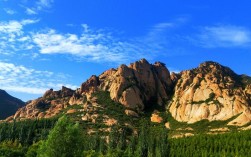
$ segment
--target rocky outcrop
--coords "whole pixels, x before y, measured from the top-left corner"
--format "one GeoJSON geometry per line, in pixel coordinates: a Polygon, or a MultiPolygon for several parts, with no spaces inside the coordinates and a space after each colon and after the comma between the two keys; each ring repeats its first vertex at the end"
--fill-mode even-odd
{"type": "Polygon", "coordinates": [[[43,99],[55,99],[62,98],[71,97],[75,91],[69,88],[62,86],[62,89],[58,91],[53,91],[53,89],[51,89],[45,92],[44,96],[43,94],[43,99]]]}
{"type": "Polygon", "coordinates": [[[100,89],[109,91],[112,99],[120,103],[129,108],[140,110],[142,110],[146,107],[156,104],[160,105],[164,105],[165,100],[170,99],[171,90],[173,85],[170,77],[170,73],[163,63],[157,62],[154,64],[150,64],[144,59],[133,63],[128,66],[122,65],[117,69],[112,69],[105,72],[99,76],[100,82],[100,89]]]}
{"type": "Polygon", "coordinates": [[[51,89],[45,92],[45,94],[41,97],[37,99],[27,102],[26,106],[25,106],[21,108],[14,114],[13,119],[20,120],[28,119],[45,118],[49,118],[54,116],[60,113],[62,109],[66,108],[69,104],[69,101],[70,99],[73,95],[75,91],[63,86],[61,90],[57,91],[53,91],[53,89],[51,89]]]}
{"type": "Polygon", "coordinates": [[[249,87],[242,83],[240,77],[228,68],[214,62],[206,62],[201,64],[198,68],[181,72],[181,76],[177,83],[175,87],[175,91],[174,96],[170,104],[169,109],[170,112],[175,119],[182,122],[194,123],[203,119],[208,119],[209,121],[218,120],[226,120],[234,116],[240,115],[236,119],[229,123],[229,125],[243,125],[251,121],[250,106],[251,104],[250,99],[250,95],[248,96],[249,87]]]}
{"type": "Polygon", "coordinates": [[[163,118],[158,115],[160,114],[157,113],[153,113],[150,119],[151,119],[151,122],[157,123],[161,123],[163,120],[163,118]]]}
{"type": "MultiPolygon", "coordinates": [[[[115,69],[111,69],[104,72],[98,76],[93,75],[76,90],[72,90],[65,87],[58,91],[48,90],[42,97],[30,102],[24,107],[17,111],[13,118],[17,119],[38,118],[46,118],[54,116],[70,105],[81,105],[85,113],[80,116],[83,121],[96,121],[101,104],[98,104],[93,94],[99,91],[108,91],[111,99],[125,106],[125,115],[137,118],[145,111],[149,109],[162,108],[166,107],[176,121],[192,123],[205,119],[210,121],[219,120],[226,120],[233,117],[232,121],[228,122],[228,125],[237,125],[241,126],[246,124],[251,121],[251,78],[245,75],[237,75],[230,69],[214,62],[207,62],[200,64],[198,68],[183,71],[178,74],[174,73],[170,74],[164,63],[158,62],[151,64],[144,59],[138,61],[129,65],[122,65],[115,69]],[[89,114],[94,111],[96,114],[89,114]]],[[[157,114],[153,113],[151,119],[154,122],[160,123],[165,120],[157,114]]],[[[168,122],[166,127],[170,127],[168,122]]],[[[73,110],[68,113],[71,114],[73,110]]]]}
{"type": "Polygon", "coordinates": [[[93,75],[85,82],[83,83],[82,84],[79,91],[77,93],[81,94],[84,93],[90,93],[96,91],[99,85],[100,84],[99,79],[97,76],[93,75]]]}
{"type": "Polygon", "coordinates": [[[75,91],[65,87],[58,91],[53,91],[53,89],[46,91],[43,97],[39,98],[28,103],[25,107],[21,109],[16,113],[14,117],[15,119],[36,118],[40,118],[49,117],[53,116],[58,113],[68,105],[72,105],[77,104],[79,105],[84,104],[92,98],[92,94],[100,90],[105,91],[109,91],[111,99],[117,102],[119,102],[127,108],[125,112],[128,116],[139,117],[137,112],[142,111],[146,108],[156,105],[164,106],[166,102],[171,97],[171,93],[174,85],[168,70],[162,62],[158,62],[151,64],[143,58],[142,60],[132,63],[128,66],[122,65],[116,69],[111,69],[106,71],[98,76],[93,75],[85,82],[75,91]]]}

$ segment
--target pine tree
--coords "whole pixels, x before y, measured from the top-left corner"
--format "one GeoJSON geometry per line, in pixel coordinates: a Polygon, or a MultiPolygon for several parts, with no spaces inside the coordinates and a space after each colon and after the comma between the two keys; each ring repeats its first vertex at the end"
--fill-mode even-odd
{"type": "Polygon", "coordinates": [[[147,136],[148,134],[147,123],[148,122],[144,121],[143,122],[140,132],[138,140],[137,153],[139,156],[143,157],[147,157],[148,153],[148,144],[147,139],[148,141],[148,136],[147,136]]]}
{"type": "Polygon", "coordinates": [[[43,142],[42,143],[38,151],[38,156],[41,157],[78,157],[82,156],[83,147],[82,140],[83,142],[83,137],[81,131],[81,130],[78,124],[73,124],[66,116],[62,116],[58,121],[55,126],[50,132],[47,140],[43,142]]]}

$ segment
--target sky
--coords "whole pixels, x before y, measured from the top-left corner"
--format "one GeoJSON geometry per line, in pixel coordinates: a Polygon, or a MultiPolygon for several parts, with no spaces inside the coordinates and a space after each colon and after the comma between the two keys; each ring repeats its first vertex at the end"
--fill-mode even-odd
{"type": "Polygon", "coordinates": [[[220,0],[201,1],[197,0],[137,0],[32,0],[0,0],[0,88],[5,90],[12,95],[25,101],[42,96],[45,91],[51,88],[58,90],[63,86],[76,89],[92,75],[98,75],[111,68],[115,68],[122,64],[128,64],[145,57],[151,63],[158,61],[165,63],[168,69],[173,72],[178,72],[188,69],[195,68],[201,63],[207,61],[214,61],[231,68],[238,74],[244,74],[251,75],[250,69],[251,65],[251,0],[245,0],[238,1],[220,0]]]}

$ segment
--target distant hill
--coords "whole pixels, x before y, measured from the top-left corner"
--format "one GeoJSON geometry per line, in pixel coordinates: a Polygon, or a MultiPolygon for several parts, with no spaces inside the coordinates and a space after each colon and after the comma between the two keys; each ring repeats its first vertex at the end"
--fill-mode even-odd
{"type": "Polygon", "coordinates": [[[15,114],[15,113],[19,108],[24,106],[25,104],[24,102],[19,99],[16,98],[10,95],[5,91],[0,89],[0,119],[4,119],[14,114],[15,114]]]}

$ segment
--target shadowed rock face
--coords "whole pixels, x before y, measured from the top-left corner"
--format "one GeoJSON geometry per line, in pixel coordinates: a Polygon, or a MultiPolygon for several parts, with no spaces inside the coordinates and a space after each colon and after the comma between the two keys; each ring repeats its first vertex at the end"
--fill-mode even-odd
{"type": "Polygon", "coordinates": [[[5,91],[4,90],[0,90],[0,119],[4,119],[14,114],[15,114],[15,113],[18,109],[19,108],[24,106],[25,104],[24,102],[19,99],[15,98],[10,95],[5,91]]]}
{"type": "Polygon", "coordinates": [[[170,73],[163,63],[159,62],[152,64],[143,59],[129,65],[122,65],[115,69],[111,69],[104,72],[98,76],[93,75],[75,91],[65,87],[58,91],[48,90],[42,97],[32,101],[23,108],[18,110],[14,116],[15,119],[38,118],[47,118],[57,115],[63,109],[70,105],[76,104],[86,106],[98,105],[91,95],[97,91],[109,91],[111,99],[122,104],[126,107],[125,115],[134,115],[138,117],[137,111],[141,112],[156,105],[162,106],[168,104],[168,110],[176,120],[191,123],[204,119],[213,120],[225,120],[237,115],[239,116],[228,124],[231,125],[243,125],[251,120],[250,102],[251,96],[251,78],[244,75],[240,76],[236,74],[230,69],[214,62],[207,62],[200,64],[198,68],[184,71],[178,74],[170,73]]]}

